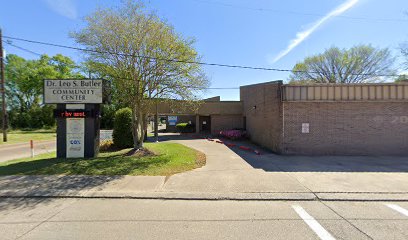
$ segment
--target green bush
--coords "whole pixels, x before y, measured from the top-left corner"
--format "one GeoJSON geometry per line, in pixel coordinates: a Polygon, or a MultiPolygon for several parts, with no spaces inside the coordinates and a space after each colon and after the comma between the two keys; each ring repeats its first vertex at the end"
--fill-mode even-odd
{"type": "Polygon", "coordinates": [[[196,126],[194,124],[184,123],[178,123],[176,126],[177,131],[183,133],[191,133],[195,131],[194,127],[196,126]]]}
{"type": "Polygon", "coordinates": [[[132,125],[132,112],[130,108],[123,108],[118,110],[115,114],[113,132],[113,142],[116,147],[121,148],[126,148],[131,147],[133,146],[132,125]]]}

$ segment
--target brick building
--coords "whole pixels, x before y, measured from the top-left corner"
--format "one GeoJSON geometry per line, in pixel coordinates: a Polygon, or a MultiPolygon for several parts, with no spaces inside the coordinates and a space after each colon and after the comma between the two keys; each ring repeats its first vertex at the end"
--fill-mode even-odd
{"type": "MultiPolygon", "coordinates": [[[[408,154],[408,84],[404,83],[396,84],[351,84],[347,85],[333,84],[299,85],[286,85],[279,81],[244,86],[240,87],[240,101],[222,101],[218,98],[210,99],[204,102],[197,110],[188,112],[178,112],[179,116],[187,115],[189,119],[195,119],[194,123],[199,122],[195,131],[200,132],[203,128],[203,122],[210,124],[207,129],[216,135],[220,130],[239,128],[246,129],[252,141],[277,153],[284,154],[327,155],[404,155],[408,154]]],[[[162,106],[160,113],[174,114],[178,113],[168,107],[162,106]]]]}

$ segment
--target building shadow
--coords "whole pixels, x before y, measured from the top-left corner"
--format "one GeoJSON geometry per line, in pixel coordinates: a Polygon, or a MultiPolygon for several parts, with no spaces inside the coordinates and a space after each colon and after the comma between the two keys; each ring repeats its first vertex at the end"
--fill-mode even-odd
{"type": "Polygon", "coordinates": [[[408,157],[388,156],[305,156],[279,155],[248,141],[233,141],[225,139],[220,139],[226,143],[235,144],[236,146],[228,147],[254,168],[261,169],[268,172],[368,172],[399,173],[408,173],[408,157]],[[250,148],[250,150],[244,150],[239,148],[239,146],[244,146],[250,148]],[[261,155],[258,155],[253,151],[255,150],[261,155]]]}

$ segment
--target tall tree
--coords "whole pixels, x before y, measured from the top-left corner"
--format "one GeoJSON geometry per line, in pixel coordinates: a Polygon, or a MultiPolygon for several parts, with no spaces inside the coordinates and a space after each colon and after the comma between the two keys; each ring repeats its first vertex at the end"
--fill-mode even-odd
{"type": "Polygon", "coordinates": [[[407,70],[408,70],[408,42],[403,43],[405,44],[401,44],[401,49],[400,47],[402,55],[405,59],[404,64],[404,69],[407,70]]]}
{"type": "Polygon", "coordinates": [[[404,82],[408,82],[408,75],[406,74],[400,74],[399,76],[395,78],[395,82],[400,82],[398,83],[404,82]]]}
{"type": "Polygon", "coordinates": [[[99,75],[112,80],[118,102],[130,107],[132,111],[132,130],[135,150],[143,147],[144,134],[150,109],[153,102],[151,98],[167,98],[180,99],[189,101],[197,99],[203,89],[208,85],[208,81],[199,64],[195,63],[201,59],[193,46],[194,40],[186,39],[176,33],[173,27],[160,18],[154,13],[147,10],[141,2],[128,1],[122,7],[115,9],[100,9],[86,18],[86,27],[72,34],[76,41],[87,48],[87,60],[95,71],[99,72],[99,75]]]}
{"type": "Polygon", "coordinates": [[[302,62],[297,63],[293,68],[293,72],[290,78],[290,83],[356,83],[377,82],[383,79],[380,75],[389,75],[396,74],[392,67],[394,63],[395,59],[387,48],[383,49],[377,49],[369,45],[359,45],[348,49],[341,49],[334,47],[327,49],[324,53],[305,58],[302,62]]]}
{"type": "Polygon", "coordinates": [[[43,79],[66,78],[80,78],[82,76],[74,71],[75,67],[74,61],[67,57],[60,54],[50,57],[47,55],[42,55],[39,59],[33,60],[27,60],[14,54],[10,54],[6,57],[5,74],[6,76],[7,98],[12,109],[19,109],[20,112],[25,112],[35,106],[39,106],[41,102],[43,83],[43,79]]]}

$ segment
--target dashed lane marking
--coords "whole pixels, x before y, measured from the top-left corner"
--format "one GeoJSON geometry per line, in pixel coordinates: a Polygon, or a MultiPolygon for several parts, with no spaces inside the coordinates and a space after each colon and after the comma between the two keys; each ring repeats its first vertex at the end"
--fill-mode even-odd
{"type": "Polygon", "coordinates": [[[335,238],[326,230],[310,215],[300,206],[298,205],[292,205],[292,207],[296,212],[311,229],[318,235],[320,239],[325,240],[335,240],[335,238]]]}
{"type": "Polygon", "coordinates": [[[384,204],[388,207],[408,217],[408,210],[403,208],[398,205],[394,204],[384,204]]]}

